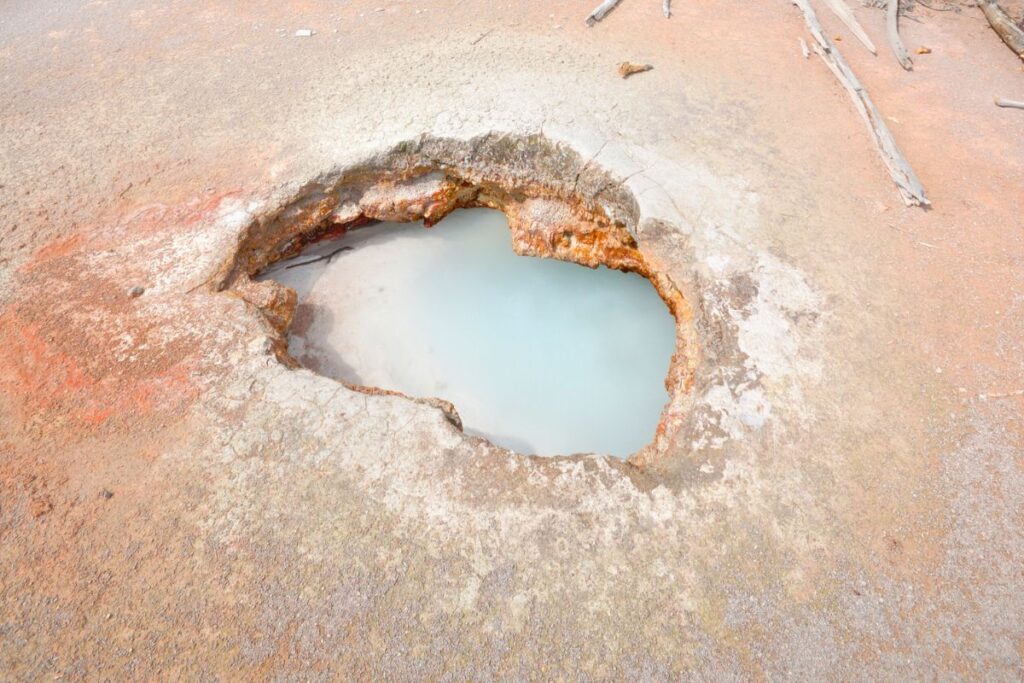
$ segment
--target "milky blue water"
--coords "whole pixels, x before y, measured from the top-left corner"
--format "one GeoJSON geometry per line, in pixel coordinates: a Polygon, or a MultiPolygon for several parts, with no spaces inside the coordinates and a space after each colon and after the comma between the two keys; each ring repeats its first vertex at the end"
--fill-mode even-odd
{"type": "Polygon", "coordinates": [[[667,396],[664,383],[675,342],[674,320],[650,283],[642,277],[602,268],[593,270],[569,263],[514,255],[505,216],[494,210],[460,210],[429,230],[418,224],[381,224],[355,231],[338,241],[321,245],[288,263],[302,262],[345,245],[353,247],[330,260],[289,269],[280,264],[268,275],[298,290],[301,305],[290,341],[291,352],[307,366],[346,381],[398,390],[414,396],[438,396],[454,403],[468,431],[520,452],[545,455],[591,452],[627,457],[651,441],[667,396]]]}

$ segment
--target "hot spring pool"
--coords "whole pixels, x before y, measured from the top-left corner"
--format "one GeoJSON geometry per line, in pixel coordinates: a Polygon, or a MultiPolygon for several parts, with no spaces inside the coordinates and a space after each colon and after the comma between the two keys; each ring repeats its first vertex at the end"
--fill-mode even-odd
{"type": "Polygon", "coordinates": [[[309,369],[347,382],[401,391],[410,396],[443,398],[455,404],[467,431],[522,453],[548,455],[590,452],[627,457],[651,441],[668,395],[663,385],[675,344],[675,321],[651,284],[638,275],[513,254],[506,218],[496,210],[459,210],[428,230],[420,224],[383,223],[351,232],[342,239],[317,245],[293,260],[276,264],[260,279],[272,278],[297,290],[300,302],[288,341],[291,354],[309,369]],[[353,247],[326,261],[286,268],[343,247],[353,247]]]}

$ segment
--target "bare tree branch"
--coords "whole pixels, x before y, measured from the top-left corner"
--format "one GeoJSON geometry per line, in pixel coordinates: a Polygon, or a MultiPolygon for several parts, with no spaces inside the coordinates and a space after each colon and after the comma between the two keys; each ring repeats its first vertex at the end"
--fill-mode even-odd
{"type": "Polygon", "coordinates": [[[620,0],[605,0],[589,14],[585,20],[588,26],[592,26],[597,22],[604,18],[606,14],[616,7],[620,0]]]}
{"type": "Polygon", "coordinates": [[[994,101],[997,106],[1005,108],[1011,108],[1024,109],[1024,101],[1011,100],[999,97],[996,97],[994,101]]]}
{"type": "Polygon", "coordinates": [[[900,150],[869,95],[843,57],[825,34],[808,0],[791,0],[802,11],[807,25],[816,42],[815,50],[840,82],[848,91],[855,106],[869,128],[881,156],[905,203],[909,206],[931,206],[924,189],[913,170],[900,150]]]}
{"type": "Polygon", "coordinates": [[[908,52],[903,44],[898,32],[899,0],[888,0],[887,5],[887,36],[895,56],[902,67],[907,70],[913,70],[912,62],[908,52]]]}
{"type": "Polygon", "coordinates": [[[850,7],[846,4],[845,0],[825,0],[825,2],[834,13],[872,54],[877,54],[876,48],[871,40],[857,20],[850,7]]]}
{"type": "Polygon", "coordinates": [[[1011,48],[1020,58],[1024,60],[1024,30],[1017,26],[995,0],[978,0],[978,5],[982,10],[991,26],[1007,46],[1011,48]]]}

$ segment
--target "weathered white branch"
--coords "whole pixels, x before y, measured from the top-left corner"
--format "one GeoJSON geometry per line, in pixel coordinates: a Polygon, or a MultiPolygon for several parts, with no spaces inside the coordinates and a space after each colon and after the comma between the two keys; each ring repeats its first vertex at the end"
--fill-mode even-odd
{"type": "Polygon", "coordinates": [[[1024,109],[1024,101],[1010,100],[1000,97],[996,97],[994,101],[997,106],[1007,108],[1011,108],[1024,109]]]}
{"type": "Polygon", "coordinates": [[[618,4],[621,0],[605,0],[600,4],[587,16],[586,20],[585,20],[588,26],[592,26],[599,21],[618,4]]]}
{"type": "Polygon", "coordinates": [[[825,0],[825,2],[834,13],[872,54],[877,54],[876,48],[863,28],[858,22],[851,9],[844,0],[825,0]]]}
{"type": "Polygon", "coordinates": [[[912,61],[899,35],[898,28],[899,0],[887,0],[887,36],[895,56],[902,67],[907,70],[913,70],[912,61]]]}
{"type": "Polygon", "coordinates": [[[825,34],[808,0],[791,0],[802,12],[809,29],[816,43],[815,50],[840,82],[848,91],[855,106],[871,132],[877,148],[906,205],[931,206],[921,183],[898,147],[892,135],[870,97],[840,53],[825,34]]]}
{"type": "Polygon", "coordinates": [[[662,7],[663,13],[666,18],[671,18],[671,13],[670,4],[671,0],[662,0],[662,7]]]}
{"type": "Polygon", "coordinates": [[[1014,23],[1002,8],[993,0],[978,0],[978,4],[985,15],[991,26],[1007,46],[1011,48],[1018,56],[1024,59],[1024,31],[1014,23]]]}

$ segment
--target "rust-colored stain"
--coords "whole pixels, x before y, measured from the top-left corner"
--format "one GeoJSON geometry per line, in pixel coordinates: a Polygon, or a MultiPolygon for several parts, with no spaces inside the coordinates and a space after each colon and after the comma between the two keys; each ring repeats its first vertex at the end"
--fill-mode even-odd
{"type": "Polygon", "coordinates": [[[81,428],[99,427],[117,415],[139,416],[163,410],[174,410],[195,396],[196,391],[189,377],[190,369],[188,362],[155,357],[117,368],[95,362],[94,344],[105,342],[83,336],[75,340],[64,325],[34,322],[23,317],[15,307],[10,307],[0,315],[0,341],[7,350],[0,357],[0,386],[7,396],[20,401],[21,412],[27,417],[49,420],[62,419],[81,428]]]}
{"type": "Polygon", "coordinates": [[[0,388],[26,420],[37,423],[58,421],[88,431],[122,417],[178,410],[198,394],[190,376],[195,370],[194,349],[186,339],[163,342],[158,334],[165,321],[149,316],[127,297],[120,282],[104,279],[130,276],[90,271],[86,261],[89,254],[111,248],[124,233],[154,236],[214,218],[225,199],[237,193],[232,191],[201,197],[178,207],[151,204],[133,213],[114,228],[94,226],[43,246],[17,271],[17,277],[24,283],[46,283],[45,287],[36,287],[32,296],[13,301],[0,312],[0,388]],[[130,359],[121,361],[102,351],[118,333],[130,335],[134,342],[130,359]],[[73,321],[68,312],[77,313],[76,320],[96,320],[87,324],[73,321]]]}

